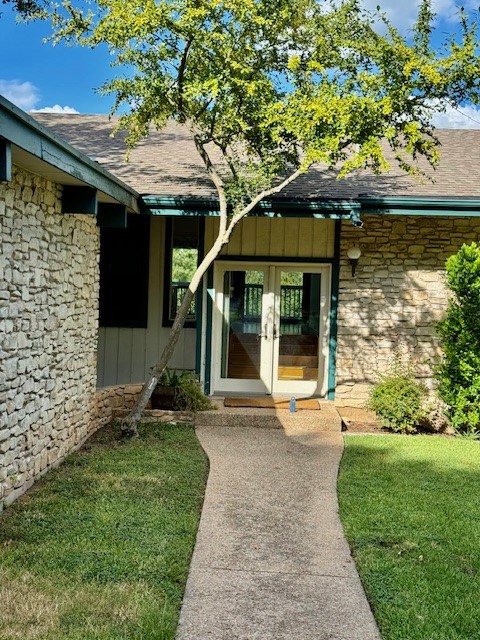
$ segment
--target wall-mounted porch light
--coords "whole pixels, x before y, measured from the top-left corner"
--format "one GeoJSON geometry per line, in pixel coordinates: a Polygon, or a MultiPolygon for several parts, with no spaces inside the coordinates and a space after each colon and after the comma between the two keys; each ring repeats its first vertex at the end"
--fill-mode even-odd
{"type": "Polygon", "coordinates": [[[355,247],[350,247],[347,252],[347,255],[349,259],[352,269],[352,277],[355,277],[357,264],[358,264],[358,261],[361,256],[361,251],[359,247],[353,246],[355,247]]]}

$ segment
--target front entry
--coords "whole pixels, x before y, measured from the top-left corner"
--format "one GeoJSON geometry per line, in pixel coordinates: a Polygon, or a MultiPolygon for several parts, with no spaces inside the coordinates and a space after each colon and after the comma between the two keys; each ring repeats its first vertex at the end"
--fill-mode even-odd
{"type": "Polygon", "coordinates": [[[326,394],[328,355],[330,280],[330,265],[279,264],[220,262],[215,267],[215,296],[212,350],[212,372],[214,393],[258,393],[305,396],[326,394]]]}

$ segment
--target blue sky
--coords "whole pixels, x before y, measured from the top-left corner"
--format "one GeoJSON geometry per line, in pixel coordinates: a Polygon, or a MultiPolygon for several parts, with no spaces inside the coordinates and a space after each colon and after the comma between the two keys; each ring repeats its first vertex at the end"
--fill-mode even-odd
{"type": "MultiPolygon", "coordinates": [[[[106,48],[88,49],[59,45],[43,44],[42,40],[49,35],[49,26],[44,23],[18,23],[9,5],[0,5],[0,61],[0,93],[26,111],[34,110],[77,111],[81,113],[108,113],[112,105],[112,97],[100,96],[96,91],[106,79],[111,78],[115,71],[109,67],[110,58],[106,48]]],[[[374,10],[379,3],[394,24],[404,31],[408,31],[415,17],[418,0],[362,0],[367,9],[374,10]]],[[[436,117],[435,124],[442,127],[455,127],[480,128],[480,110],[466,105],[460,112],[449,109],[447,113],[436,117]]],[[[455,0],[433,0],[438,19],[438,33],[443,34],[453,31],[458,10],[455,0]]],[[[475,0],[466,0],[461,4],[475,10],[475,0]]]]}
{"type": "Polygon", "coordinates": [[[105,47],[94,50],[77,47],[70,47],[62,44],[54,46],[50,43],[43,44],[43,39],[51,33],[47,23],[17,23],[14,12],[8,6],[0,5],[0,61],[0,93],[25,110],[51,108],[56,105],[61,108],[69,107],[82,113],[108,113],[112,105],[112,98],[98,95],[95,90],[108,78],[112,76],[113,70],[109,68],[110,57],[105,47]]]}

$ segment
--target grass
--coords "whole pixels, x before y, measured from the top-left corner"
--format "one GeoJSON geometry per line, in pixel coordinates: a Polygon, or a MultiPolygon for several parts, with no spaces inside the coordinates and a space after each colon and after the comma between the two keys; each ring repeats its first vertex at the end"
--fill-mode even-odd
{"type": "Polygon", "coordinates": [[[365,588],[384,640],[474,640],[480,637],[480,443],[470,440],[428,436],[409,437],[389,435],[385,436],[348,436],[339,476],[339,497],[341,518],[365,588]]]}
{"type": "Polygon", "coordinates": [[[207,473],[207,462],[191,426],[143,425],[138,439],[121,441],[118,430],[111,426],[97,433],[81,451],[69,457],[61,467],[47,475],[35,488],[15,503],[0,516],[0,639],[6,640],[173,640],[197,528],[207,473]]]}

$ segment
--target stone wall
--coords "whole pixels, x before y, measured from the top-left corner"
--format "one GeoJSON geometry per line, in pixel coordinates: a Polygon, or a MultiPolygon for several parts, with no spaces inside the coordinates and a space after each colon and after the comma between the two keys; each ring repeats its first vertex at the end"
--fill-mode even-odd
{"type": "Polygon", "coordinates": [[[15,168],[11,183],[0,183],[0,511],[32,484],[34,480],[60,461],[70,451],[79,446],[97,426],[95,415],[96,357],[98,317],[98,273],[99,235],[94,216],[61,215],[61,188],[42,178],[15,168]]]}
{"type": "Polygon", "coordinates": [[[366,215],[363,228],[357,228],[345,220],[342,224],[340,284],[339,299],[336,403],[341,406],[362,406],[367,398],[369,389],[379,373],[389,369],[395,351],[412,360],[420,378],[433,388],[432,367],[438,360],[441,353],[435,331],[435,324],[444,314],[447,302],[447,293],[444,285],[445,261],[464,243],[480,239],[480,220],[474,218],[391,216],[366,215]],[[362,252],[354,279],[346,254],[351,246],[359,246],[362,252]]]}
{"type": "MultiPolygon", "coordinates": [[[[97,390],[95,397],[95,406],[96,428],[103,426],[111,421],[124,418],[134,406],[140,394],[142,387],[140,384],[128,384],[124,385],[115,385],[102,388],[97,390]]],[[[142,415],[142,423],[151,422],[194,422],[194,417],[192,412],[184,411],[184,412],[165,410],[152,410],[150,400],[145,410],[142,415]]]]}

